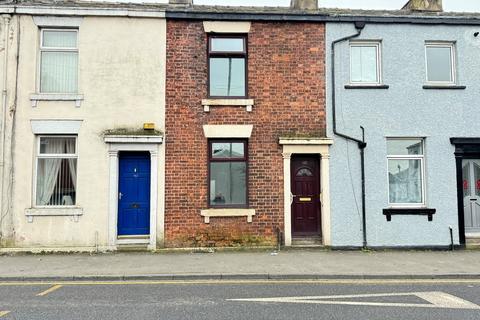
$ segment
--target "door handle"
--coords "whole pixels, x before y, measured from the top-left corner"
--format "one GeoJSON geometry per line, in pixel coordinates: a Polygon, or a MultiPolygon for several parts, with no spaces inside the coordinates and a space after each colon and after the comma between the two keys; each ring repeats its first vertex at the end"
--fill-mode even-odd
{"type": "Polygon", "coordinates": [[[121,200],[123,196],[123,195],[120,191],[118,196],[119,200],[121,200]]]}

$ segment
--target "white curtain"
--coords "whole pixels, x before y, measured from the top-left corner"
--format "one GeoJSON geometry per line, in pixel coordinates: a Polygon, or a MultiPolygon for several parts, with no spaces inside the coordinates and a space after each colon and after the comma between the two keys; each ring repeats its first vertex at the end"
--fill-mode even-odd
{"type": "MultiPolygon", "coordinates": [[[[53,194],[62,160],[63,159],[50,158],[48,159],[38,159],[37,178],[37,205],[48,205],[53,194]]],[[[45,146],[45,153],[50,154],[59,154],[63,152],[65,144],[65,140],[61,139],[49,139],[47,144],[45,146]]]]}
{"type": "MultiPolygon", "coordinates": [[[[76,190],[76,180],[77,176],[76,159],[68,159],[69,169],[70,174],[72,183],[75,190],[76,190]]],[[[66,151],[69,155],[75,153],[75,139],[67,139],[66,142],[66,151]]]]}

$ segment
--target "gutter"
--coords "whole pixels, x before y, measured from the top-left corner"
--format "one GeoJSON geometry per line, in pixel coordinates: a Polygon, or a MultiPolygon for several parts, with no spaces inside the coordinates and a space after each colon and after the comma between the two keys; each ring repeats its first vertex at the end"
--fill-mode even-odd
{"type": "Polygon", "coordinates": [[[364,152],[367,145],[365,141],[365,132],[364,127],[360,127],[362,131],[362,140],[353,137],[346,134],[342,133],[337,130],[336,111],[336,90],[335,79],[336,81],[335,72],[335,45],[341,42],[347,41],[356,38],[361,35],[361,33],[365,26],[365,21],[358,21],[354,24],[357,31],[355,34],[338,39],[333,41],[331,45],[331,85],[332,113],[333,131],[334,135],[338,136],[348,141],[353,141],[357,144],[360,151],[361,161],[361,174],[362,196],[362,220],[363,242],[363,247],[367,248],[368,244],[367,240],[366,209],[365,199],[366,195],[365,176],[365,156],[364,152]]]}
{"type": "Polygon", "coordinates": [[[102,7],[103,8],[95,7],[66,7],[44,6],[22,6],[14,5],[12,6],[0,7],[0,13],[13,13],[29,15],[38,15],[71,16],[103,16],[122,17],[165,18],[165,8],[134,8],[102,7]]]}
{"type": "Polygon", "coordinates": [[[298,13],[272,12],[231,12],[219,11],[215,12],[207,11],[180,10],[167,8],[165,12],[165,17],[169,19],[178,19],[197,20],[226,21],[230,20],[237,21],[256,21],[311,22],[335,23],[364,21],[370,23],[388,24],[392,23],[405,24],[436,25],[480,25],[480,19],[478,16],[474,17],[458,16],[459,17],[449,16],[438,16],[384,15],[385,16],[367,14],[363,15],[359,13],[355,14],[316,13],[302,12],[298,13]]]}

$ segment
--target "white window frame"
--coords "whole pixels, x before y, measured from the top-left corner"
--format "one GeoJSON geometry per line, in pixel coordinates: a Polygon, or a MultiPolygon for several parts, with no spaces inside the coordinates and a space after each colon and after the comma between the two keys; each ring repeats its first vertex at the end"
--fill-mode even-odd
{"type": "Polygon", "coordinates": [[[425,155],[426,151],[425,146],[425,137],[387,137],[386,140],[387,145],[389,141],[408,140],[417,139],[421,140],[423,153],[420,155],[392,155],[388,153],[388,146],[387,149],[387,176],[388,204],[390,208],[426,208],[426,186],[425,159],[425,155]],[[390,203],[390,192],[389,169],[389,160],[420,160],[420,164],[422,183],[422,193],[421,191],[422,203],[390,203]]]}
{"type": "Polygon", "coordinates": [[[382,78],[382,50],[381,46],[382,42],[379,40],[356,40],[354,41],[350,41],[349,46],[350,65],[349,74],[349,81],[351,85],[378,85],[382,84],[383,79],[382,78]],[[353,64],[352,53],[352,47],[376,47],[376,53],[377,57],[376,61],[377,67],[377,76],[378,82],[354,81],[352,79],[352,68],[353,64]]]}
{"type": "Polygon", "coordinates": [[[452,41],[426,41],[425,44],[425,80],[427,84],[436,85],[452,85],[456,84],[457,79],[456,70],[456,43],[452,41]],[[428,62],[427,49],[430,47],[449,48],[451,53],[451,75],[452,81],[430,81],[428,73],[428,62]]]}
{"type": "MultiPolygon", "coordinates": [[[[78,135],[45,135],[37,135],[35,140],[36,146],[36,150],[34,162],[35,162],[34,169],[35,169],[34,174],[32,204],[32,208],[47,208],[45,209],[54,208],[74,208],[78,207],[76,200],[74,205],[65,205],[47,206],[37,205],[37,189],[38,167],[38,163],[39,159],[51,159],[55,158],[68,159],[77,159],[77,184],[78,182],[78,135]],[[41,138],[75,138],[75,154],[41,154],[40,151],[41,142],[41,138]]],[[[75,193],[77,193],[77,188],[75,188],[75,193]]]]}
{"type": "Polygon", "coordinates": [[[79,58],[79,48],[78,44],[79,38],[79,30],[75,28],[47,28],[40,28],[40,38],[38,58],[37,73],[37,92],[41,94],[49,94],[54,95],[58,94],[63,95],[68,95],[77,94],[79,90],[78,86],[79,86],[79,64],[77,61],[77,87],[75,92],[41,92],[41,77],[42,55],[43,52],[76,52],[79,58]],[[76,32],[76,48],[54,47],[44,47],[43,44],[44,31],[67,32],[76,32]]]}

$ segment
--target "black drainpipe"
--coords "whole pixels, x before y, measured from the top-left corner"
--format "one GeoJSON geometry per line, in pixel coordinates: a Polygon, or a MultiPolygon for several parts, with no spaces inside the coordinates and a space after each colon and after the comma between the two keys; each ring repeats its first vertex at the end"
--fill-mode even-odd
{"type": "Polygon", "coordinates": [[[360,150],[361,162],[361,171],[362,193],[362,214],[363,236],[363,247],[367,249],[366,213],[365,198],[365,156],[364,151],[367,145],[365,141],[365,132],[364,127],[360,127],[362,131],[362,140],[355,138],[337,131],[336,122],[336,101],[335,68],[335,44],[352,39],[358,37],[361,33],[365,26],[365,22],[358,21],[354,23],[357,33],[356,34],[338,39],[332,42],[331,47],[331,79],[332,101],[332,110],[333,130],[334,134],[347,140],[356,142],[360,150]]]}

